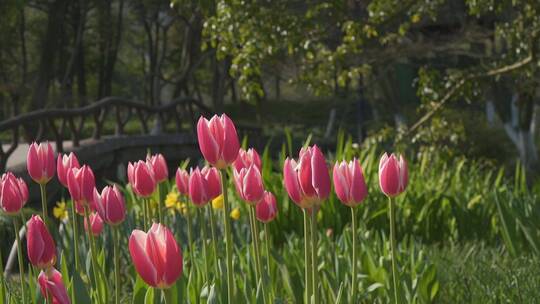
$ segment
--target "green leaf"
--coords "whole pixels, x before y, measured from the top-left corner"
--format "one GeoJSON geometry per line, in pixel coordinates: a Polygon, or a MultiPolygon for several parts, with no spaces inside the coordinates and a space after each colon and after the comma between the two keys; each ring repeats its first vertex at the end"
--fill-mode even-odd
{"type": "Polygon", "coordinates": [[[72,278],[72,288],[74,289],[74,293],[76,298],[76,303],[73,300],[73,304],[80,303],[91,303],[90,295],[89,294],[86,285],[82,280],[82,279],[77,271],[74,271],[72,278]]]}
{"type": "Polygon", "coordinates": [[[140,277],[137,273],[137,277],[133,288],[133,293],[132,304],[144,304],[145,302],[145,297],[148,287],[140,277]]]}

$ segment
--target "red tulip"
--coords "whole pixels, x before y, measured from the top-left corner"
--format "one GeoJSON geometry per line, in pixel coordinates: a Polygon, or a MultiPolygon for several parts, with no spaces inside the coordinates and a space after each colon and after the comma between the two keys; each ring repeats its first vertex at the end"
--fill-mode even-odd
{"type": "Polygon", "coordinates": [[[155,288],[163,289],[172,286],[182,273],[183,265],[182,253],[171,231],[165,226],[155,222],[147,233],[140,230],[134,230],[131,235],[129,241],[129,249],[134,266],[141,278],[149,285],[155,288]]]}
{"type": "Polygon", "coordinates": [[[38,144],[34,142],[30,146],[27,156],[27,169],[30,176],[36,183],[42,184],[46,184],[54,176],[55,172],[55,161],[54,152],[51,145],[47,142],[38,144]]]}
{"type": "Polygon", "coordinates": [[[151,196],[154,192],[156,188],[156,180],[154,175],[154,171],[151,165],[143,161],[139,161],[135,164],[129,163],[128,166],[128,170],[127,170],[129,182],[134,192],[139,196],[143,197],[147,197],[151,196]]]}
{"type": "Polygon", "coordinates": [[[368,192],[366,184],[359,161],[356,158],[348,163],[344,161],[335,164],[333,172],[333,179],[335,191],[338,197],[343,204],[353,207],[357,205],[364,200],[368,192]]]}
{"type": "Polygon", "coordinates": [[[59,182],[65,187],[68,187],[67,174],[72,168],[80,168],[80,165],[77,158],[73,152],[72,151],[69,155],[65,154],[61,155],[61,154],[58,155],[57,164],[57,174],[59,182]]]}
{"type": "Polygon", "coordinates": [[[209,120],[201,116],[197,125],[197,133],[200,150],[207,161],[218,169],[222,169],[233,163],[237,158],[239,147],[239,143],[236,129],[233,122],[225,113],[220,116],[215,115],[209,120]]]}
{"type": "Polygon", "coordinates": [[[84,226],[86,233],[90,229],[93,235],[97,236],[102,232],[103,228],[103,220],[98,213],[94,212],[88,216],[90,222],[89,226],[88,223],[87,218],[84,218],[84,226]]]}
{"type": "Polygon", "coordinates": [[[261,160],[259,155],[255,149],[251,148],[247,150],[247,151],[241,148],[239,150],[238,156],[234,162],[233,165],[235,169],[235,170],[239,171],[243,168],[246,168],[253,164],[261,171],[261,160]]]}
{"type": "Polygon", "coordinates": [[[211,200],[217,197],[222,193],[222,188],[220,172],[216,169],[217,168],[205,166],[201,171],[202,176],[203,175],[207,182],[207,192],[210,200],[211,200]]]}
{"type": "Polygon", "coordinates": [[[196,206],[201,207],[210,201],[210,196],[208,192],[208,183],[206,179],[198,168],[194,169],[196,170],[191,170],[189,180],[189,195],[191,200],[196,206]]]}
{"type": "Polygon", "coordinates": [[[178,190],[181,194],[186,195],[189,193],[189,173],[184,169],[178,168],[176,174],[176,183],[178,190]]]}
{"type": "Polygon", "coordinates": [[[404,158],[400,154],[399,161],[393,153],[389,156],[385,153],[382,157],[379,164],[379,184],[382,192],[389,197],[393,197],[398,195],[404,191],[408,183],[408,171],[407,164],[404,158]]]}
{"type": "Polygon", "coordinates": [[[15,214],[19,212],[26,203],[28,199],[29,195],[27,186],[25,182],[20,178],[16,178],[14,174],[9,172],[3,174],[0,180],[0,209],[8,214],[15,214]]]}
{"type": "Polygon", "coordinates": [[[166,161],[162,154],[155,154],[155,155],[147,157],[147,163],[151,164],[156,182],[159,183],[164,181],[168,179],[168,169],[166,161]]]}
{"type": "Polygon", "coordinates": [[[267,223],[273,220],[277,215],[278,210],[275,196],[271,192],[265,191],[263,197],[260,202],[256,206],[256,218],[263,223],[267,223]]]}
{"type": "Polygon", "coordinates": [[[255,204],[259,202],[263,196],[264,192],[264,188],[260,171],[253,163],[248,168],[244,168],[239,171],[234,170],[233,174],[234,176],[234,182],[238,193],[243,200],[250,204],[255,204]]]}
{"type": "Polygon", "coordinates": [[[33,265],[41,269],[45,269],[54,265],[56,261],[56,247],[53,239],[43,221],[39,215],[33,215],[27,224],[27,246],[28,258],[33,265]]]}
{"type": "Polygon", "coordinates": [[[92,209],[94,209],[93,200],[94,196],[95,182],[95,178],[92,170],[88,165],[84,165],[80,168],[73,168],[67,172],[68,189],[72,198],[75,203],[76,212],[80,214],[84,214],[84,206],[88,205],[92,209]]]}
{"type": "Polygon", "coordinates": [[[62,279],[62,276],[60,272],[53,268],[49,268],[44,271],[41,271],[38,277],[38,281],[40,288],[41,293],[44,298],[52,298],[52,304],[71,304],[70,300],[68,296],[66,288],[62,279]]]}
{"type": "Polygon", "coordinates": [[[126,212],[125,204],[123,196],[116,184],[112,186],[107,186],[103,189],[101,195],[95,188],[94,193],[94,206],[101,218],[107,223],[111,225],[117,225],[123,222],[125,218],[126,212]]]}
{"type": "Polygon", "coordinates": [[[317,207],[328,197],[330,189],[330,179],[327,166],[323,155],[319,148],[316,146],[306,148],[302,148],[299,154],[299,161],[297,164],[295,160],[287,158],[284,164],[284,179],[285,187],[291,199],[302,208],[310,209],[313,207],[317,207]]]}

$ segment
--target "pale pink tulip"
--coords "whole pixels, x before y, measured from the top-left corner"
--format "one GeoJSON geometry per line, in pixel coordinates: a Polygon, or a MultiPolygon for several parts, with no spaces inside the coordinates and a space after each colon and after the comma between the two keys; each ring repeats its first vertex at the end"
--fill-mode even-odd
{"type": "Polygon", "coordinates": [[[38,268],[45,269],[54,265],[56,261],[56,247],[53,239],[43,221],[39,215],[33,215],[27,224],[27,249],[28,257],[31,263],[38,268]]]}
{"type": "Polygon", "coordinates": [[[206,179],[199,169],[198,167],[194,170],[192,169],[190,174],[189,181],[189,195],[192,202],[195,206],[201,207],[208,203],[211,199],[208,190],[208,183],[206,179]]]}
{"type": "Polygon", "coordinates": [[[333,172],[333,177],[334,187],[336,194],[342,203],[348,206],[353,207],[357,205],[364,200],[368,192],[366,184],[362,170],[358,160],[356,158],[348,163],[344,161],[335,164],[333,172]]]}
{"type": "Polygon", "coordinates": [[[57,174],[59,182],[65,187],[68,187],[67,174],[72,168],[80,168],[80,165],[77,158],[73,152],[72,151],[69,155],[65,154],[61,155],[61,154],[58,155],[57,164],[57,174]]]}
{"type": "Polygon", "coordinates": [[[101,195],[95,188],[94,193],[94,206],[96,210],[102,219],[107,223],[111,225],[117,225],[123,222],[125,218],[126,214],[126,209],[123,195],[119,189],[116,184],[112,186],[107,186],[102,190],[101,195]]]}
{"type": "Polygon", "coordinates": [[[176,177],[175,179],[178,191],[182,194],[184,195],[188,195],[189,193],[189,173],[185,170],[186,169],[178,168],[176,173],[176,177]]]}
{"type": "Polygon", "coordinates": [[[239,171],[243,168],[246,168],[253,164],[261,171],[261,160],[259,155],[255,149],[251,148],[247,150],[247,151],[241,148],[239,150],[238,156],[235,161],[234,160],[233,166],[235,170],[239,171]]]}
{"type": "Polygon", "coordinates": [[[259,170],[255,164],[251,164],[248,168],[244,168],[239,171],[234,170],[233,174],[234,178],[234,183],[237,191],[240,197],[246,202],[253,205],[260,201],[264,193],[264,188],[262,179],[261,174],[259,170]]]}
{"type": "Polygon", "coordinates": [[[34,142],[30,146],[27,156],[27,169],[30,176],[36,183],[40,184],[44,184],[48,183],[55,173],[55,159],[54,152],[51,145],[47,142],[38,144],[34,142]]]}
{"type": "Polygon", "coordinates": [[[210,167],[206,166],[201,170],[201,174],[203,175],[207,182],[207,192],[210,200],[211,200],[219,196],[222,192],[221,176],[219,171],[214,167],[210,167]]]}
{"type": "Polygon", "coordinates": [[[197,133],[200,150],[207,161],[218,169],[223,169],[234,162],[237,158],[239,147],[239,143],[236,129],[233,122],[225,113],[220,116],[215,115],[209,120],[203,117],[200,118],[197,124],[197,133]]]}
{"type": "Polygon", "coordinates": [[[128,170],[127,170],[129,182],[135,194],[139,196],[144,198],[149,197],[153,194],[155,190],[157,185],[152,166],[150,164],[143,161],[139,161],[135,164],[129,163],[128,166],[128,170]]]}
{"type": "Polygon", "coordinates": [[[389,197],[393,197],[398,195],[405,191],[406,187],[408,183],[408,171],[407,164],[404,158],[400,154],[399,160],[393,153],[389,156],[385,153],[382,157],[379,164],[379,184],[382,192],[389,197]]]}
{"type": "Polygon", "coordinates": [[[23,207],[26,203],[28,199],[29,195],[27,186],[25,182],[20,178],[16,178],[14,174],[9,172],[3,174],[0,180],[0,209],[4,212],[8,214],[17,214],[23,207]]]}
{"type": "Polygon", "coordinates": [[[263,223],[267,223],[275,219],[277,215],[278,210],[275,196],[271,192],[265,191],[263,197],[260,202],[256,206],[256,218],[263,223]]]}
{"type": "Polygon", "coordinates": [[[147,156],[147,163],[151,164],[154,174],[155,179],[157,183],[160,183],[168,179],[168,169],[166,161],[162,154],[156,154],[151,156],[147,156]]]}
{"type": "Polygon", "coordinates": [[[80,168],[73,168],[67,172],[68,189],[72,198],[75,203],[76,212],[80,214],[84,214],[84,207],[87,206],[91,209],[94,209],[93,201],[94,195],[93,197],[95,186],[95,178],[92,170],[88,165],[84,165],[80,168]]]}

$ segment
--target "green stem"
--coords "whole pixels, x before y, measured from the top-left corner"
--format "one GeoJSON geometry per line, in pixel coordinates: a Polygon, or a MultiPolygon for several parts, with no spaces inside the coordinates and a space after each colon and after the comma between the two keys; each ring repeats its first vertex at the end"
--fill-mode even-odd
{"type": "Polygon", "coordinates": [[[319,304],[318,279],[318,272],[317,249],[318,249],[317,242],[317,222],[316,215],[318,210],[317,207],[313,207],[311,215],[311,236],[312,246],[311,250],[312,258],[312,276],[313,284],[312,288],[313,292],[313,304],[319,304]]]}
{"type": "Polygon", "coordinates": [[[48,228],[50,228],[49,225],[48,213],[47,206],[46,186],[46,185],[47,184],[39,184],[40,186],[41,198],[42,204],[42,208],[43,220],[48,228]]]}
{"type": "MultiPolygon", "coordinates": [[[[4,276],[4,270],[3,265],[1,261],[3,261],[3,258],[0,249],[0,293],[1,295],[5,295],[6,293],[6,288],[4,276]]],[[[0,298],[3,302],[4,298],[0,298]]]]}
{"type": "Polygon", "coordinates": [[[251,241],[252,249],[252,258],[254,265],[256,282],[256,286],[258,286],[258,284],[260,277],[260,271],[258,263],[257,254],[256,243],[254,239],[255,237],[255,232],[254,223],[252,215],[252,209],[249,205],[248,209],[250,228],[250,230],[252,238],[252,243],[251,241]]]}
{"type": "Polygon", "coordinates": [[[165,304],[173,304],[173,296],[172,289],[170,288],[166,289],[163,289],[162,292],[165,300],[165,304]]]}
{"type": "Polygon", "coordinates": [[[203,252],[205,264],[205,279],[207,283],[207,286],[209,286],[210,280],[209,271],[210,265],[209,267],[209,262],[207,250],[207,230],[206,223],[204,217],[204,211],[198,207],[197,212],[198,212],[199,220],[202,230],[202,234],[203,252]]]}
{"type": "Polygon", "coordinates": [[[233,303],[234,297],[234,284],[233,277],[232,248],[233,244],[231,230],[231,224],[229,216],[230,212],[230,208],[228,200],[227,187],[227,172],[224,168],[221,171],[222,190],[224,205],[224,211],[223,215],[224,219],[224,225],[226,240],[227,277],[227,296],[228,294],[227,303],[229,304],[233,303]]]}
{"type": "Polygon", "coordinates": [[[143,206],[143,225],[144,231],[147,231],[148,229],[148,225],[147,220],[148,218],[147,213],[147,199],[145,198],[144,197],[142,202],[143,206]]]}
{"type": "MultiPolygon", "coordinates": [[[[269,247],[270,241],[269,243],[268,224],[266,223],[265,222],[264,227],[265,242],[266,256],[266,262],[267,272],[270,278],[269,282],[272,282],[271,274],[270,261],[269,247]]],[[[274,299],[274,288],[273,284],[271,284],[270,289],[270,303],[272,303],[274,299]]]]}
{"type": "Polygon", "coordinates": [[[188,232],[188,240],[189,252],[189,256],[190,264],[193,265],[193,254],[194,256],[193,245],[192,226],[191,213],[190,206],[186,195],[186,209],[187,207],[186,217],[188,232]]]}
{"type": "Polygon", "coordinates": [[[114,266],[115,288],[115,304],[119,304],[120,302],[120,291],[121,287],[120,282],[120,270],[119,266],[120,262],[119,257],[119,234],[118,227],[114,226],[112,227],[113,243],[114,266]]]}
{"type": "Polygon", "coordinates": [[[72,226],[73,238],[74,248],[73,252],[75,261],[75,267],[76,271],[80,271],[79,251],[78,242],[79,235],[78,234],[78,230],[77,215],[75,211],[75,201],[72,201],[71,215],[72,219],[72,226]]]}
{"type": "Polygon", "coordinates": [[[397,277],[397,267],[396,262],[397,264],[396,251],[397,250],[396,243],[395,218],[395,203],[393,199],[389,197],[389,209],[390,231],[390,243],[392,266],[393,288],[395,303],[397,304],[399,303],[398,292],[399,287],[397,277]]]}
{"type": "Polygon", "coordinates": [[[305,267],[305,279],[306,299],[305,303],[311,303],[311,297],[312,293],[311,286],[312,288],[311,263],[311,249],[310,230],[309,232],[310,226],[310,222],[309,224],[310,219],[306,209],[303,210],[304,218],[304,245],[305,245],[304,249],[305,267]]]}
{"type": "Polygon", "coordinates": [[[27,303],[26,302],[26,291],[24,279],[24,272],[23,261],[22,246],[19,234],[20,226],[17,220],[14,216],[13,221],[14,229],[17,245],[18,260],[19,266],[19,273],[21,289],[21,296],[23,304],[27,303]]]}
{"type": "Polygon", "coordinates": [[[352,228],[352,266],[351,289],[351,295],[352,303],[356,303],[357,286],[356,282],[357,276],[357,257],[356,246],[357,248],[356,241],[357,237],[356,216],[355,208],[351,206],[352,228]]]}
{"type": "Polygon", "coordinates": [[[211,232],[212,238],[213,253],[214,259],[214,265],[216,277],[219,272],[218,263],[217,246],[216,233],[216,229],[215,216],[213,210],[212,204],[208,204],[208,210],[210,221],[211,232]]]}
{"type": "Polygon", "coordinates": [[[253,219],[253,237],[255,252],[256,261],[259,274],[259,277],[261,281],[261,289],[263,296],[263,303],[266,303],[266,298],[267,296],[265,284],[264,277],[262,270],[261,256],[260,252],[259,241],[259,235],[258,223],[256,219],[255,210],[255,206],[250,206],[252,221],[253,219]]]}
{"type": "MultiPolygon", "coordinates": [[[[96,254],[93,236],[92,232],[89,226],[84,228],[88,231],[87,232],[88,240],[91,253],[91,265],[94,278],[94,282],[96,291],[97,293],[98,301],[100,304],[102,300],[101,293],[101,289],[99,286],[98,280],[97,263],[96,254]]],[[[87,205],[85,203],[84,210],[84,214],[86,221],[87,225],[90,226],[89,209],[87,205]]]]}
{"type": "Polygon", "coordinates": [[[157,188],[157,197],[158,203],[157,201],[158,217],[159,223],[165,224],[163,223],[162,206],[162,202],[161,198],[162,198],[161,192],[162,188],[162,184],[160,183],[158,183],[157,188]]]}

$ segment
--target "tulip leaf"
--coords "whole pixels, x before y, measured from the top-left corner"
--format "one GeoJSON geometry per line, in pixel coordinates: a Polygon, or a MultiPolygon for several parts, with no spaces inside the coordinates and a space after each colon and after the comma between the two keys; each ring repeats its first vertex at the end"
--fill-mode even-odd
{"type": "Polygon", "coordinates": [[[341,302],[341,301],[343,294],[343,290],[344,286],[343,282],[341,282],[337,297],[336,296],[335,304],[340,304],[341,302]]]}
{"type": "Polygon", "coordinates": [[[136,280],[133,289],[133,294],[132,303],[135,304],[144,304],[145,302],[145,298],[146,292],[148,287],[147,286],[144,282],[139,275],[136,275],[136,280]]]}
{"type": "Polygon", "coordinates": [[[162,294],[159,292],[160,291],[153,288],[149,287],[146,292],[145,298],[144,300],[144,304],[151,304],[158,303],[159,301],[159,296],[162,294]]]}
{"type": "Polygon", "coordinates": [[[209,293],[208,295],[207,304],[215,304],[219,303],[217,295],[215,288],[215,284],[212,284],[210,287],[209,293]]]}

